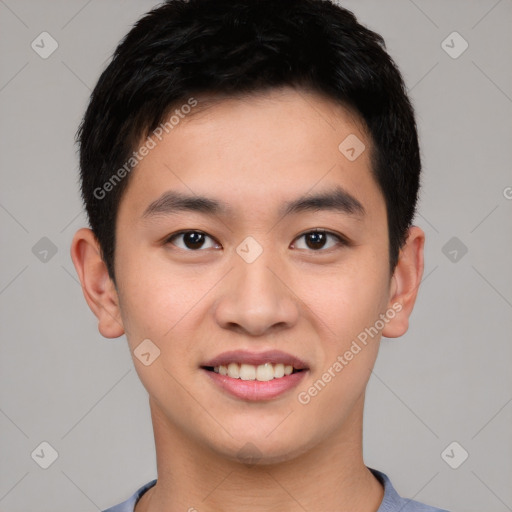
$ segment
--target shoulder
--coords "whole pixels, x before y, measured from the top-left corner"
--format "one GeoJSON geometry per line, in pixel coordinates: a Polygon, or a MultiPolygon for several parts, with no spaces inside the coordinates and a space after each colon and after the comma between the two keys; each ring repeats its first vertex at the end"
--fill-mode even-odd
{"type": "Polygon", "coordinates": [[[381,483],[384,487],[384,498],[377,512],[449,512],[445,510],[427,505],[411,499],[402,498],[394,488],[388,476],[382,472],[372,468],[368,468],[381,483]]]}
{"type": "Polygon", "coordinates": [[[154,479],[141,487],[129,498],[125,501],[107,509],[101,512],[134,512],[135,505],[140,498],[147,490],[155,485],[158,480],[154,479]]]}

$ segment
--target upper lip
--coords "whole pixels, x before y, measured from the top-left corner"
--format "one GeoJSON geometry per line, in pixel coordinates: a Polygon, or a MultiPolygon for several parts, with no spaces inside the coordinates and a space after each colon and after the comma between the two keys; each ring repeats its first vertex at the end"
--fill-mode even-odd
{"type": "Polygon", "coordinates": [[[297,369],[308,369],[307,364],[299,358],[290,354],[277,350],[272,350],[261,352],[255,352],[242,350],[226,351],[207,361],[200,366],[205,367],[214,367],[222,365],[225,366],[231,363],[249,364],[257,366],[267,363],[290,365],[297,369]]]}

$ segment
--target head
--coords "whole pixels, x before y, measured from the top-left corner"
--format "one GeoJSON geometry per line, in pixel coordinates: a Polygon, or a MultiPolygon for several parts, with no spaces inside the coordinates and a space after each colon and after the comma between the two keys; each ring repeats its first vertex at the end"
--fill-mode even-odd
{"type": "Polygon", "coordinates": [[[171,0],[144,16],[121,42],[94,90],[78,134],[82,193],[91,228],[78,231],[71,252],[89,305],[98,318],[100,331],[106,338],[127,334],[138,373],[163,421],[225,455],[232,456],[249,440],[269,460],[283,460],[319,444],[358,415],[381,335],[392,337],[405,333],[423,269],[423,232],[411,224],[416,207],[421,163],[414,114],[401,77],[380,36],[359,24],[351,12],[325,0],[274,1],[264,0],[171,0]],[[306,367],[299,388],[269,400],[249,403],[228,397],[209,382],[204,366],[222,352],[239,349],[259,352],[278,349],[302,359],[306,367]],[[287,436],[266,436],[283,418],[283,405],[296,411],[287,422],[287,436]],[[148,367],[136,358],[136,349],[147,338],[156,357],[148,367]],[[190,398],[190,394],[204,404],[215,404],[222,428],[190,398]],[[325,419],[333,402],[341,405],[325,419]]]}

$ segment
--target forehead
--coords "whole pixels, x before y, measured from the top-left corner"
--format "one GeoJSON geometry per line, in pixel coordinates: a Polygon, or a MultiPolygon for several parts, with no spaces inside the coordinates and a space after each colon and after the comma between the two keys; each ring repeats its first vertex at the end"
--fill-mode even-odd
{"type": "Polygon", "coordinates": [[[127,190],[121,204],[129,202],[131,211],[137,211],[141,216],[149,203],[168,190],[179,189],[190,194],[223,198],[236,210],[251,204],[251,208],[267,209],[273,201],[306,194],[317,189],[341,185],[355,196],[363,194],[368,196],[365,201],[375,202],[379,192],[372,175],[370,162],[371,142],[359,117],[351,110],[315,93],[285,88],[231,98],[196,96],[197,107],[176,113],[179,105],[172,110],[167,119],[174,114],[173,123],[157,137],[149,134],[156,144],[152,150],[140,161],[132,172],[127,190]]]}
{"type": "MultiPolygon", "coordinates": [[[[309,157],[316,160],[321,149],[331,148],[338,157],[338,139],[354,134],[369,150],[371,138],[362,119],[353,109],[315,92],[287,87],[281,87],[262,92],[256,92],[230,97],[208,94],[201,95],[196,99],[197,105],[188,114],[183,116],[172,130],[175,134],[179,131],[182,139],[201,138],[205,150],[209,145],[209,139],[214,138],[217,146],[216,155],[237,154],[236,146],[249,157],[257,152],[258,147],[265,147],[267,154],[259,154],[258,158],[269,160],[273,158],[302,160],[309,157]]],[[[193,158],[195,152],[187,152],[193,158]]],[[[179,106],[169,113],[179,110],[179,106]]],[[[333,152],[328,150],[327,156],[333,152]]]]}

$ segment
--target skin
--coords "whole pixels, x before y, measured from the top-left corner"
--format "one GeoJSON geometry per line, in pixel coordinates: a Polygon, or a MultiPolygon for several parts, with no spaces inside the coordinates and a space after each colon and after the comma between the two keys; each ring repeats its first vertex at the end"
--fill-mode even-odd
{"type": "Polygon", "coordinates": [[[357,118],[342,107],[314,93],[286,88],[244,98],[221,100],[181,121],[136,167],[121,202],[116,228],[115,287],[101,259],[97,240],[89,229],[80,229],[73,238],[71,254],[87,300],[103,336],[113,338],[126,334],[137,373],[148,392],[156,444],[158,481],[137,503],[136,512],[183,511],[193,507],[200,512],[282,510],[376,512],[383,498],[383,487],[364,464],[362,453],[362,423],[365,389],[377,356],[381,336],[396,337],[405,334],[423,271],[424,232],[412,226],[393,274],[389,273],[387,220],[384,198],[370,171],[370,142],[357,118]],[[309,371],[299,386],[270,401],[250,402],[234,398],[212,384],[200,365],[223,351],[240,349],[259,351],[276,348],[297,356],[308,363],[309,371]],[[335,211],[308,211],[281,217],[277,213],[284,202],[329,189],[339,185],[362,204],[366,213],[361,216],[335,211]],[[231,208],[231,214],[212,216],[186,211],[143,218],[144,209],[168,190],[224,200],[231,208]],[[363,331],[395,304],[402,309],[308,404],[300,404],[296,395],[312,386],[363,331]],[[353,133],[366,145],[366,150],[352,163],[338,149],[339,143],[353,133]],[[263,253],[250,265],[236,253],[236,247],[249,235],[261,245],[263,253]],[[148,337],[162,351],[150,366],[143,365],[132,353],[148,337]],[[324,247],[312,245],[306,233],[319,228],[346,237],[348,246],[329,236],[324,247]],[[164,242],[171,235],[183,230],[196,230],[207,234],[203,248],[194,249],[183,236],[164,242]],[[259,458],[252,466],[238,456],[238,451],[251,442],[259,458]]]}

